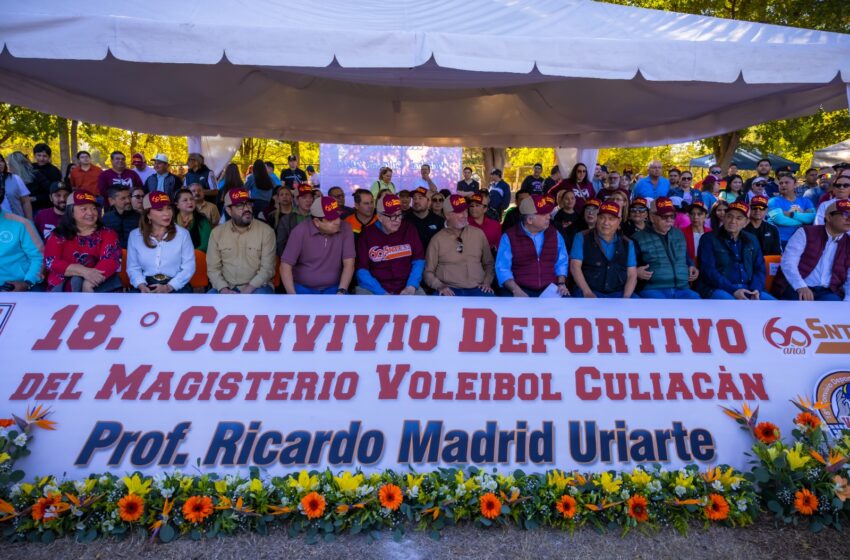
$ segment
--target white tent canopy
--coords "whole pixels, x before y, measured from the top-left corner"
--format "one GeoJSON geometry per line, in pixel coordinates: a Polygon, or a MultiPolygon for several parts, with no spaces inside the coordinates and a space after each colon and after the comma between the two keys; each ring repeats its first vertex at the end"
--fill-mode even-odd
{"type": "Polygon", "coordinates": [[[850,139],[815,151],[812,163],[812,167],[818,167],[833,166],[840,163],[850,163],[850,139]]]}
{"type": "Polygon", "coordinates": [[[850,35],[822,32],[610,5],[586,0],[345,1],[341,0],[137,0],[132,2],[44,0],[8,3],[0,20],[0,100],[86,121],[160,134],[250,136],[350,143],[509,146],[575,146],[646,145],[680,141],[722,133],[752,124],[847,106],[850,78],[850,35]]]}

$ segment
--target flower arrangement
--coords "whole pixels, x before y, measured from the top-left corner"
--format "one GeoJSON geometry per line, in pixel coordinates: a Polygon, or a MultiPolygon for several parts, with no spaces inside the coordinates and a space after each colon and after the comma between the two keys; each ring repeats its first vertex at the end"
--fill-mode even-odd
{"type": "Polygon", "coordinates": [[[751,434],[754,440],[751,456],[753,469],[746,476],[749,481],[754,483],[765,508],[774,514],[776,519],[788,524],[807,522],[811,530],[817,532],[826,527],[839,528],[850,520],[850,488],[848,484],[847,464],[850,459],[850,430],[843,429],[838,437],[830,437],[815,411],[829,406],[825,403],[813,402],[799,396],[793,403],[799,412],[795,417],[790,442],[783,441],[779,428],[773,423],[758,420],[759,413],[758,406],[753,410],[745,402],[741,409],[725,409],[726,413],[740,424],[741,428],[751,434]]]}

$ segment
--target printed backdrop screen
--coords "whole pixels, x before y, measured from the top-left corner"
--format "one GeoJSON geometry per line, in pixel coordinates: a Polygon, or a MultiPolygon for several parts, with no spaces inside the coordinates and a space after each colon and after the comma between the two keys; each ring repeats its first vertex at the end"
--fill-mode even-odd
{"type": "Polygon", "coordinates": [[[340,186],[345,190],[349,205],[353,203],[352,194],[358,188],[368,188],[378,177],[378,173],[381,167],[388,166],[394,170],[392,181],[398,189],[411,189],[416,187],[420,174],[421,165],[427,163],[432,167],[431,177],[439,189],[448,188],[453,191],[456,183],[462,177],[461,148],[448,148],[421,146],[392,146],[329,144],[320,144],[320,168],[322,180],[322,189],[325,193],[331,186],[340,186]]]}

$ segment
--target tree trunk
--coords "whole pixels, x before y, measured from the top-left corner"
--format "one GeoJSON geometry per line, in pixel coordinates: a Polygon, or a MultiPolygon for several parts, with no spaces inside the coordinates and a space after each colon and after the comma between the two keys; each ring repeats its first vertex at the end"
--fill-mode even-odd
{"type": "Polygon", "coordinates": [[[300,164],[300,151],[299,142],[297,141],[286,141],[285,143],[289,145],[291,150],[291,154],[298,158],[300,164]]]}
{"type": "Polygon", "coordinates": [[[60,117],[58,120],[60,159],[60,169],[64,174],[64,171],[71,160],[70,154],[69,137],[69,131],[68,120],[60,117]]]}
{"type": "Polygon", "coordinates": [[[504,171],[507,160],[507,153],[506,148],[482,148],[483,159],[484,163],[484,175],[488,177],[491,170],[495,168],[504,171]]]}
{"type": "Polygon", "coordinates": [[[79,150],[78,135],[78,131],[79,121],[75,120],[71,120],[70,137],[70,150],[71,156],[75,158],[77,153],[79,150]]]}
{"type": "MultiPolygon", "coordinates": [[[[132,131],[130,139],[129,151],[131,155],[137,152],[138,143],[139,139],[139,133],[132,131]]],[[[148,157],[147,153],[145,157],[148,157]]]]}
{"type": "Polygon", "coordinates": [[[741,135],[739,130],[733,132],[711,138],[710,141],[717,164],[725,171],[731,163],[735,153],[740,144],[741,135]]]}

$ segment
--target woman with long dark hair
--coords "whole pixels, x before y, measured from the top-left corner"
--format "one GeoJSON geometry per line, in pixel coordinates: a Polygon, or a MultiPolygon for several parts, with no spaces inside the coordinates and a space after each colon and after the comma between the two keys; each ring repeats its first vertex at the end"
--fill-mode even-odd
{"type": "Polygon", "coordinates": [[[558,192],[565,190],[571,190],[575,193],[576,201],[575,210],[580,214],[584,206],[588,200],[593,199],[596,195],[593,185],[588,176],[587,166],[583,163],[579,162],[573,166],[568,177],[550,189],[548,194],[556,199],[558,192]]]}
{"type": "Polygon", "coordinates": [[[713,205],[709,214],[710,218],[709,222],[712,230],[718,231],[722,225],[726,211],[729,205],[725,200],[717,200],[713,205]]]}
{"type": "Polygon", "coordinates": [[[275,187],[274,193],[272,198],[273,204],[267,207],[263,214],[262,218],[272,227],[276,229],[281,217],[291,214],[293,210],[293,195],[291,190],[284,184],[275,187]]]}
{"type": "Polygon", "coordinates": [[[245,186],[238,167],[235,163],[229,163],[225,169],[223,177],[218,185],[219,188],[217,200],[217,206],[224,216],[227,216],[227,213],[222,211],[225,198],[225,196],[231,189],[243,189],[245,186]]]}
{"type": "Polygon", "coordinates": [[[100,210],[93,195],[84,191],[76,191],[72,195],[61,221],[47,240],[45,248],[45,266],[48,272],[47,285],[51,291],[100,292],[116,291],[122,287],[118,273],[121,263],[121,250],[117,235],[114,231],[103,227],[100,217],[100,210]]]}
{"type": "Polygon", "coordinates": [[[732,175],[727,180],[725,190],[719,193],[718,198],[725,201],[730,204],[740,199],[744,196],[744,181],[740,175],[732,175]]]}
{"type": "Polygon", "coordinates": [[[195,260],[194,249],[190,235],[186,229],[175,224],[174,213],[170,199],[164,192],[154,192],[146,195],[143,201],[143,210],[139,227],[130,233],[127,251],[127,273],[134,290],[144,293],[192,293],[192,288],[189,282],[195,272],[195,260]]]}
{"type": "Polygon", "coordinates": [[[5,197],[2,203],[3,210],[31,220],[33,219],[33,213],[29,190],[20,176],[11,171],[4,157],[0,154],[0,186],[5,186],[5,197]]]}
{"type": "Polygon", "coordinates": [[[253,172],[247,179],[245,183],[245,189],[248,190],[250,195],[253,200],[253,211],[255,218],[269,205],[274,188],[274,184],[263,161],[258,159],[253,164],[253,172]]]}
{"type": "Polygon", "coordinates": [[[178,225],[187,230],[190,236],[193,248],[206,253],[210,235],[212,230],[212,226],[204,214],[197,210],[193,194],[189,189],[181,188],[174,194],[174,203],[177,210],[177,214],[174,221],[178,225]]]}

